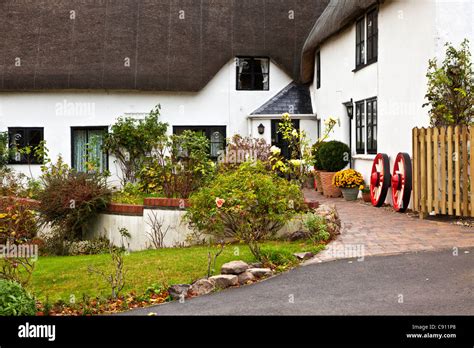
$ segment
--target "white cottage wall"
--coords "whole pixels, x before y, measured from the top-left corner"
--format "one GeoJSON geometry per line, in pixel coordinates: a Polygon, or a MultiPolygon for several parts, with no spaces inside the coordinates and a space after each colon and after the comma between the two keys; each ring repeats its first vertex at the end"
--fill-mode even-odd
{"type": "MultiPolygon", "coordinates": [[[[66,163],[71,164],[71,126],[110,126],[120,116],[126,114],[142,117],[157,104],[161,104],[161,120],[170,124],[169,132],[172,133],[172,125],[225,125],[228,138],[236,133],[248,135],[250,130],[247,116],[286,86],[293,80],[275,64],[271,61],[269,91],[237,91],[235,61],[231,60],[216,75],[202,91],[195,93],[186,93],[122,91],[59,91],[0,93],[0,132],[10,127],[44,127],[44,137],[50,152],[50,157],[54,159],[61,153],[66,163]]],[[[118,170],[111,157],[109,164],[114,180],[117,180],[118,170]]],[[[14,165],[14,169],[29,174],[28,165],[14,165]]],[[[32,166],[32,172],[36,177],[40,171],[39,166],[32,166]]]]}
{"type": "MultiPolygon", "coordinates": [[[[311,89],[315,111],[323,121],[331,116],[340,118],[340,126],[336,128],[331,138],[349,142],[349,120],[343,103],[352,99],[353,102],[377,96],[378,100],[378,152],[388,153],[392,161],[398,152],[407,152],[411,155],[411,131],[413,127],[429,125],[428,108],[422,108],[426,91],[428,60],[436,56],[442,59],[445,48],[443,43],[450,41],[457,45],[466,37],[471,40],[471,49],[474,49],[473,26],[474,3],[470,1],[422,0],[395,0],[382,3],[379,8],[378,29],[378,61],[358,71],[353,71],[355,66],[355,23],[323,43],[320,49],[321,59],[321,86],[318,90],[313,82],[311,89]]],[[[368,181],[374,155],[355,155],[355,124],[352,120],[352,143],[354,158],[354,167],[362,173],[368,181]]]]}

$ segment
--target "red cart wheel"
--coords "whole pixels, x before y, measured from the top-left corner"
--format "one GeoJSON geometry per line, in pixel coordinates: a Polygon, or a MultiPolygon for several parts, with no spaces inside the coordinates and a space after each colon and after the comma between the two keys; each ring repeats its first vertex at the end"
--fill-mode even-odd
{"type": "Polygon", "coordinates": [[[398,153],[395,162],[391,181],[392,193],[392,198],[393,208],[398,212],[404,212],[407,208],[409,204],[411,194],[412,186],[412,168],[410,156],[406,153],[398,153]]]}
{"type": "Polygon", "coordinates": [[[376,207],[381,207],[385,201],[388,190],[390,186],[390,177],[389,160],[387,154],[379,153],[375,158],[373,163],[371,176],[370,179],[370,192],[372,205],[376,207]]]}

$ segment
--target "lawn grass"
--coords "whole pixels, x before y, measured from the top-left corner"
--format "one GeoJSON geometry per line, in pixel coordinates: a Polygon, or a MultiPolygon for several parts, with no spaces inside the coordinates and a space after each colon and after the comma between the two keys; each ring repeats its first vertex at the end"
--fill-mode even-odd
{"type": "MultiPolygon", "coordinates": [[[[110,289],[102,278],[95,274],[89,274],[88,265],[102,270],[112,271],[110,254],[75,256],[63,256],[39,257],[28,289],[40,300],[45,301],[47,295],[51,303],[60,300],[69,302],[73,295],[78,302],[84,295],[106,297],[110,296],[110,289]]],[[[133,252],[125,256],[124,262],[127,272],[124,293],[134,290],[141,294],[149,286],[153,284],[168,284],[189,283],[206,275],[208,254],[209,250],[213,254],[219,250],[216,246],[194,246],[185,248],[170,248],[133,252]]],[[[222,264],[233,260],[256,261],[245,244],[235,244],[227,245],[221,255],[217,259],[216,268],[217,274],[222,264]]],[[[307,251],[317,252],[324,247],[311,245],[304,242],[268,241],[261,246],[288,253],[307,251]]]]}

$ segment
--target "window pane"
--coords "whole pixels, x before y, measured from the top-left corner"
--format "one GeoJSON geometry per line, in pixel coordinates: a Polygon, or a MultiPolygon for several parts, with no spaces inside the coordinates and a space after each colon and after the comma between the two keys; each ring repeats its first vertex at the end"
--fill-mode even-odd
{"type": "Polygon", "coordinates": [[[212,133],[210,147],[211,147],[210,152],[211,157],[218,157],[220,153],[224,150],[224,137],[220,132],[216,131],[212,133]]]}
{"type": "Polygon", "coordinates": [[[236,66],[237,76],[236,78],[237,82],[237,90],[268,90],[269,86],[269,58],[238,58],[236,66]]]}
{"type": "Polygon", "coordinates": [[[11,164],[38,164],[42,163],[42,158],[35,158],[34,152],[35,148],[40,144],[43,139],[43,128],[9,128],[8,132],[9,136],[9,146],[12,151],[11,156],[9,162],[11,164]],[[30,154],[22,154],[20,150],[26,147],[30,147],[30,154]]]}
{"type": "Polygon", "coordinates": [[[102,149],[104,139],[105,131],[103,130],[90,130],[88,133],[88,160],[96,166],[97,166],[100,172],[102,172],[108,168],[106,168],[107,160],[107,156],[102,149]]]}

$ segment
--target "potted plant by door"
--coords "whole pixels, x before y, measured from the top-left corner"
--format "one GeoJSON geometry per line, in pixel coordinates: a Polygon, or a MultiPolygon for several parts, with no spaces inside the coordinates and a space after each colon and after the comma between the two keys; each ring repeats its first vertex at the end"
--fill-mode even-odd
{"type": "Polygon", "coordinates": [[[336,187],[340,188],[344,197],[348,201],[352,201],[357,199],[361,185],[363,187],[364,180],[362,174],[357,171],[353,169],[347,169],[338,172],[334,175],[333,179],[333,183],[336,187]]]}
{"type": "Polygon", "coordinates": [[[362,194],[362,198],[364,202],[371,202],[370,188],[371,187],[364,184],[365,185],[361,185],[360,190],[362,194]]]}
{"type": "Polygon", "coordinates": [[[350,150],[347,145],[339,141],[328,141],[330,142],[323,143],[318,150],[318,154],[320,161],[321,170],[319,174],[321,181],[322,188],[326,197],[340,197],[342,194],[340,189],[333,184],[333,178],[336,173],[346,167],[350,160],[350,150]]]}

